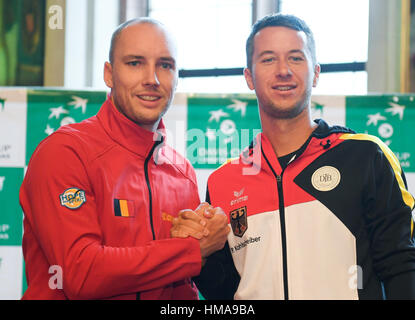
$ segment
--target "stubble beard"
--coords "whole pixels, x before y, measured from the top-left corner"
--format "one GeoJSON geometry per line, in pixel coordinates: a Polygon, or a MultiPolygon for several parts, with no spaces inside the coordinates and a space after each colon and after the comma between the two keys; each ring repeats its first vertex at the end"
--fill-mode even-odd
{"type": "Polygon", "coordinates": [[[309,87],[300,100],[294,105],[290,107],[283,107],[279,106],[270,100],[262,104],[263,105],[262,110],[266,113],[273,118],[278,119],[294,119],[306,109],[310,105],[312,89],[309,87]]]}
{"type": "MultiPolygon", "coordinates": [[[[114,86],[113,91],[113,97],[116,109],[127,118],[135,123],[140,126],[147,125],[151,125],[158,124],[163,116],[166,114],[171,105],[173,100],[174,94],[171,96],[163,107],[160,113],[156,116],[150,117],[140,112],[133,111],[131,115],[127,113],[127,105],[129,104],[129,100],[121,102],[117,94],[116,88],[114,86]]],[[[131,104],[130,109],[133,110],[136,108],[131,104]]]]}

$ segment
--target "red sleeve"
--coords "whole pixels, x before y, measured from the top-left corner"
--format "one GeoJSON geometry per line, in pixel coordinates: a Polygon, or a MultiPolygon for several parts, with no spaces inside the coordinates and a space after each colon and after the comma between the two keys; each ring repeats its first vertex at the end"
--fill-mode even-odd
{"type": "Polygon", "coordinates": [[[73,147],[74,143],[72,136],[61,134],[54,134],[41,144],[35,152],[30,162],[21,190],[21,203],[27,220],[49,264],[61,266],[63,274],[63,290],[68,298],[81,299],[96,299],[138,292],[160,287],[196,275],[200,272],[201,257],[198,241],[191,239],[169,239],[152,241],[140,247],[110,247],[102,245],[103,235],[99,225],[95,200],[84,161],[83,151],[73,147]],[[86,200],[81,207],[71,210],[61,205],[59,195],[69,186],[74,186],[84,191],[86,200]]]}

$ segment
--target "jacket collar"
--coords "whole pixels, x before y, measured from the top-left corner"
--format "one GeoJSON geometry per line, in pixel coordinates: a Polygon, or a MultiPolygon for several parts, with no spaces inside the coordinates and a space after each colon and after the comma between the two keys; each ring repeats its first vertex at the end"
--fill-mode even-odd
{"type": "Polygon", "coordinates": [[[97,115],[99,120],[107,134],[117,143],[134,153],[145,158],[153,151],[155,146],[164,144],[165,140],[165,129],[163,120],[160,121],[159,126],[156,132],[149,131],[141,127],[120,113],[112,101],[110,95],[108,95],[107,99],[102,106],[97,115]]]}
{"type": "MultiPolygon", "coordinates": [[[[282,170],[277,157],[269,140],[264,133],[259,133],[251,143],[249,147],[244,150],[241,155],[241,160],[246,164],[252,165],[258,168],[264,168],[264,165],[268,162],[269,167],[274,168],[279,175],[282,170]]],[[[336,140],[338,136],[344,133],[355,133],[354,131],[348,128],[339,126],[331,126],[321,119],[316,119],[317,127],[303,145],[296,151],[295,158],[299,157],[307,150],[307,152],[317,152],[323,148],[325,149],[330,148],[331,144],[336,140]]]]}
{"type": "Polygon", "coordinates": [[[345,127],[334,125],[336,126],[331,126],[322,119],[315,119],[314,122],[318,124],[317,128],[315,129],[311,135],[311,137],[315,137],[319,139],[322,139],[329,136],[329,135],[337,133],[355,133],[355,131],[345,127]]]}

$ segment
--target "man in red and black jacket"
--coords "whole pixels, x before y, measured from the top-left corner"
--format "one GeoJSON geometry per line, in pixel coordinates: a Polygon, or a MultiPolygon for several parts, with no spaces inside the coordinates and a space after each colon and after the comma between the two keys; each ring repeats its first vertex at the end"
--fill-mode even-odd
{"type": "Polygon", "coordinates": [[[209,256],[200,275],[194,279],[205,298],[212,299],[415,299],[415,257],[413,208],[415,200],[408,191],[404,174],[396,157],[387,146],[377,138],[366,134],[356,134],[352,130],[337,126],[332,127],[322,120],[313,121],[310,114],[311,90],[317,83],[321,67],[316,62],[314,39],[311,31],[303,21],[294,16],[278,14],[265,17],[254,25],[247,42],[247,54],[248,66],[245,70],[245,78],[250,89],[256,92],[263,131],[241,155],[238,159],[230,160],[212,173],[208,180],[208,202],[223,209],[232,229],[225,248],[209,256]]]}

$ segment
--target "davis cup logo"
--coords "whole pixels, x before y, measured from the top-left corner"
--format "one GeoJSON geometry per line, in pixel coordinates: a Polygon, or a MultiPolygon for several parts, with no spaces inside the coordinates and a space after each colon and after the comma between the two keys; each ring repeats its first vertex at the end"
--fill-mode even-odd
{"type": "Polygon", "coordinates": [[[320,191],[330,191],[334,189],[339,184],[341,177],[339,170],[331,166],[325,166],[316,170],[313,174],[311,180],[312,184],[314,188],[320,191]]]}
{"type": "Polygon", "coordinates": [[[70,188],[64,191],[64,193],[60,195],[60,201],[61,205],[66,207],[70,209],[77,209],[83,205],[86,201],[85,193],[84,191],[77,188],[70,188]]]}

